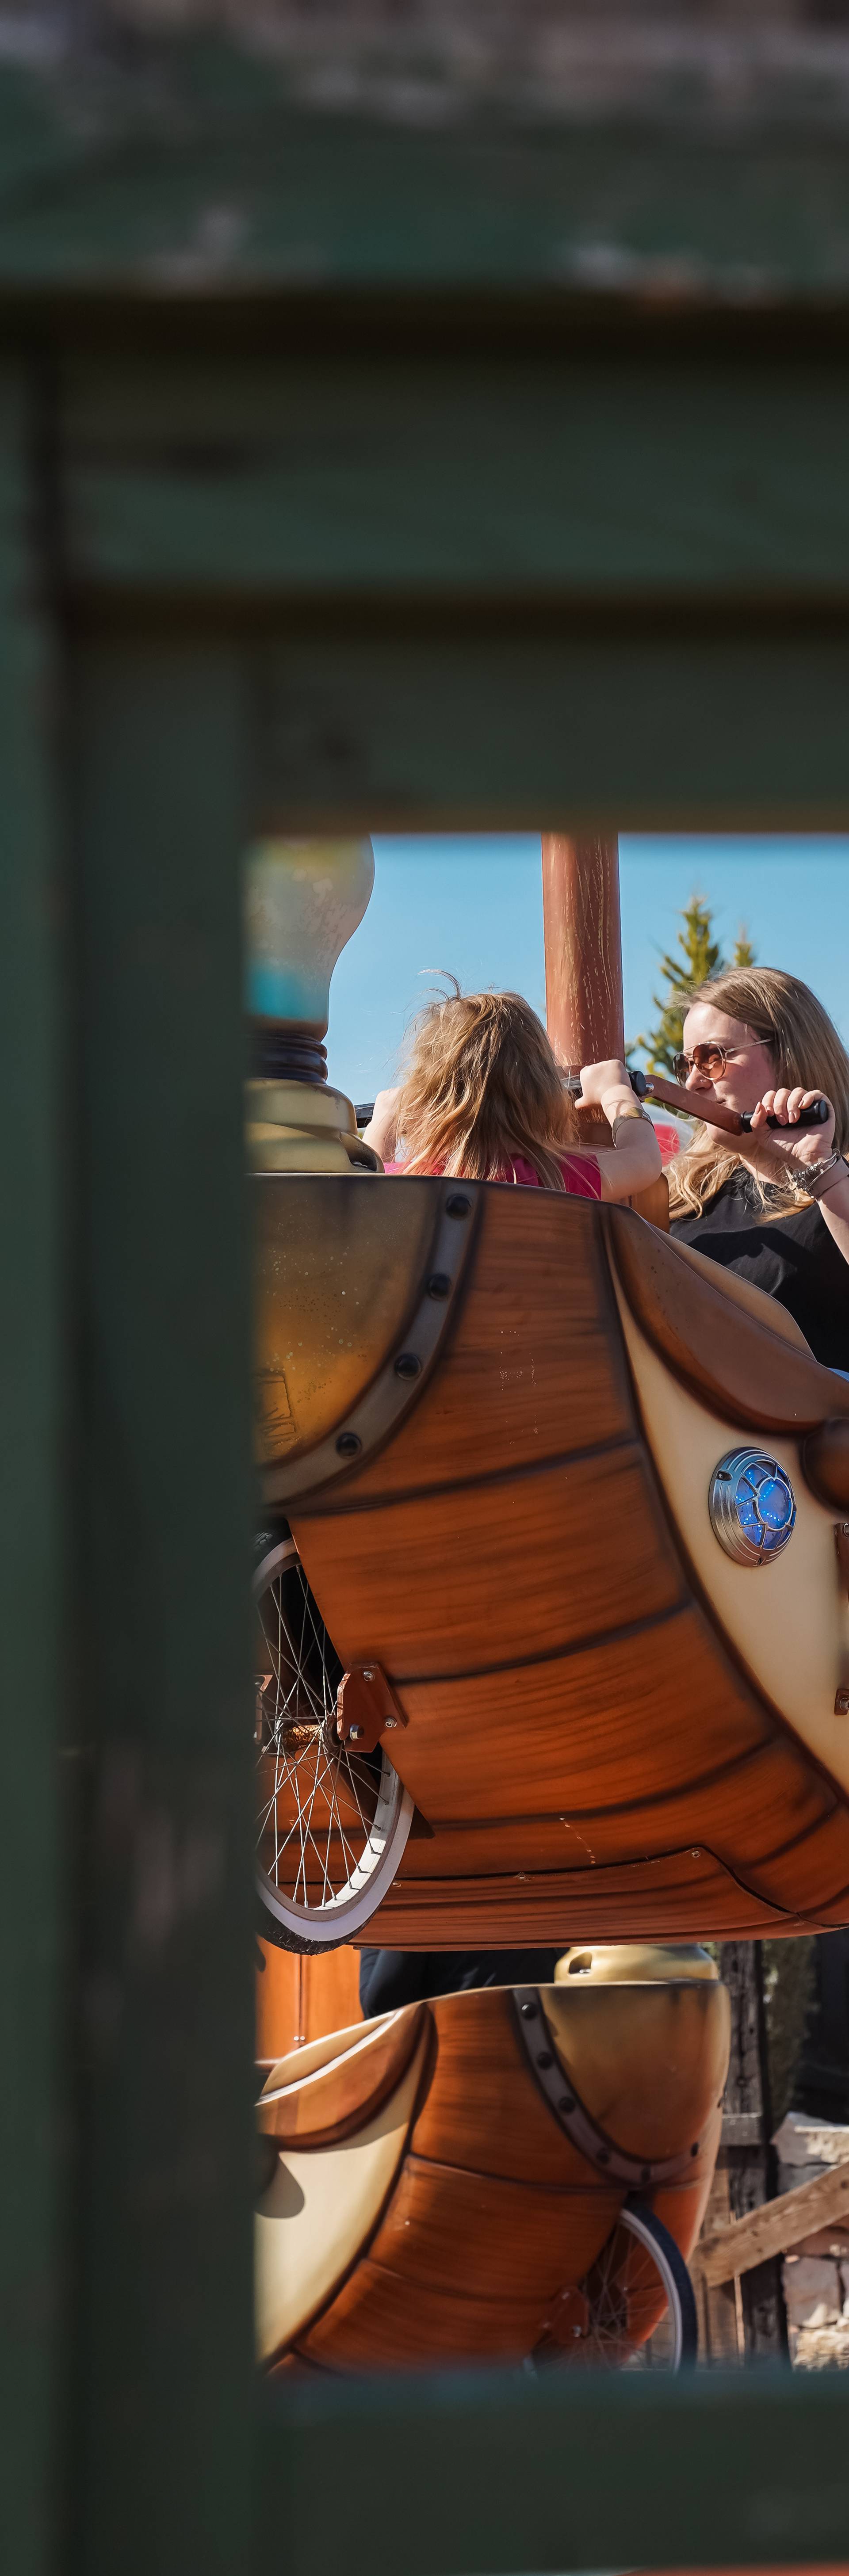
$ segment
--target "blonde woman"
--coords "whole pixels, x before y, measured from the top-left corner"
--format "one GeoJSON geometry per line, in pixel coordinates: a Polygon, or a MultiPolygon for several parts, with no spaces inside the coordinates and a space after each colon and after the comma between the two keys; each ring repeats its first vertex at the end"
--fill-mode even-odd
{"type": "Polygon", "coordinates": [[[779,970],[753,967],[732,970],[700,987],[688,1006],[675,1074],[701,1101],[703,1119],[688,1150],[669,1167],[671,1232],[775,1296],[795,1317],[816,1356],[827,1365],[849,1372],[849,1171],[844,1156],[849,1148],[849,1057],[828,1014],[806,985],[779,970]],[[709,1123],[712,1097],[752,1114],[752,1131],[737,1140],[709,1123]],[[799,1126],[800,1111],[821,1097],[828,1104],[827,1122],[812,1129],[799,1126]],[[766,1125],[771,1112],[787,1124],[777,1132],[766,1125]]]}
{"type": "Polygon", "coordinates": [[[581,1069],[583,1098],[602,1108],[612,1128],[613,1146],[588,1149],[580,1143],[576,1114],[543,1026],[527,1002],[515,993],[489,991],[466,996],[456,989],[423,1009],[412,1025],[405,1074],[399,1088],[379,1094],[366,1135],[390,1169],[488,1180],[619,1201],[645,1189],[660,1173],[660,1152],[651,1122],[640,1113],[624,1063],[614,1060],[581,1069]]]}

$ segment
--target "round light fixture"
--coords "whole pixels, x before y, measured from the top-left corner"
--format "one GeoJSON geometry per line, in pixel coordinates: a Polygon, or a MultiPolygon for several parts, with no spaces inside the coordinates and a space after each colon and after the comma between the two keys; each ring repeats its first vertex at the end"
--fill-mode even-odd
{"type": "Polygon", "coordinates": [[[725,1454],[713,1472],[709,1494],[709,1512],[714,1533],[726,1553],[737,1562],[750,1566],[766,1565],[782,1552],[792,1533],[796,1516],[795,1496],[787,1471],[773,1458],[752,1448],[741,1448],[725,1454]]]}

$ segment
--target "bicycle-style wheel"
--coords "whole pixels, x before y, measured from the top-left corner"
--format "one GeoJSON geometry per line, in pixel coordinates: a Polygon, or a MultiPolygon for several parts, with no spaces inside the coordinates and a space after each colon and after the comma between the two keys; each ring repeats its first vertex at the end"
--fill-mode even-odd
{"type": "Polygon", "coordinates": [[[255,1735],[258,1773],[257,1872],[261,1936],[287,1949],[309,1954],[331,1949],[354,1938],[377,1908],[396,1874],[409,1832],[414,1804],[381,1746],[369,1755],[339,1744],[336,1734],[337,1691],[343,1672],[309,1586],[294,1540],[288,1534],[265,1550],[254,1575],[255,1633],[255,1735]]]}
{"type": "Polygon", "coordinates": [[[623,2370],[663,2370],[675,2372],[696,2362],[698,2333],[695,2297],[687,2265],[672,2235],[650,2206],[638,2196],[623,2203],[617,2223],[588,2274],[575,2289],[565,2292],[550,2335],[536,2357],[573,2366],[623,2370]]]}

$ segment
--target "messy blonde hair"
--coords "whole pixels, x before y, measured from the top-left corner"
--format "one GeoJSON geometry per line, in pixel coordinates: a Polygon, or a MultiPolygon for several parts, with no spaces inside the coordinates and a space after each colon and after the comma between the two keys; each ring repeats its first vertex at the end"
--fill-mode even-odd
{"type": "MultiPolygon", "coordinates": [[[[746,1027],[771,1050],[772,1069],[762,1089],[784,1086],[819,1087],[832,1103],[836,1112],[835,1148],[842,1153],[849,1151],[849,1056],[826,1010],[805,984],[780,970],[752,966],[732,969],[707,981],[687,998],[687,1009],[705,1002],[746,1027]]],[[[671,1219],[699,1214],[743,1160],[731,1143],[717,1144],[715,1131],[700,1123],[689,1148],[668,1167],[671,1219]]],[[[797,1180],[789,1174],[753,1175],[766,1217],[809,1203],[801,1171],[797,1180]]]]}
{"type": "Polygon", "coordinates": [[[511,1164],[521,1155],[535,1168],[542,1187],[564,1190],[560,1157],[577,1139],[577,1119],[545,1031],[531,1006],[517,993],[488,991],[464,995],[453,976],[453,990],[424,1008],[412,1023],[397,1110],[397,1130],[405,1168],[413,1172],[433,1171],[474,1179],[509,1177],[511,1164]]]}

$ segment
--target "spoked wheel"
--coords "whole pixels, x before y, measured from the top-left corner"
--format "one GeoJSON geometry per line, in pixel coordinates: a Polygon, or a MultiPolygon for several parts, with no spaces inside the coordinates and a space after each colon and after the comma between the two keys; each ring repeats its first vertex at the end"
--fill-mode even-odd
{"type": "Polygon", "coordinates": [[[256,1611],[257,1874],[262,1936],[284,1948],[305,1953],[321,1952],[351,1940],[367,1922],[395,1876],[409,1833],[414,1804],[381,1747],[369,1756],[340,1745],[336,1735],[336,1700],[342,1670],[306,1578],[294,1540],[289,1535],[267,1550],[256,1570],[252,1587],[256,1611]]]}
{"type": "Polygon", "coordinates": [[[624,2202],[617,2224],[591,2269],[577,2289],[564,2293],[562,2308],[553,2327],[553,2340],[539,2350],[538,2358],[614,2370],[678,2370],[696,2361],[698,2333],[695,2300],[687,2265],[672,2235],[647,2203],[637,2199],[624,2202]]]}

